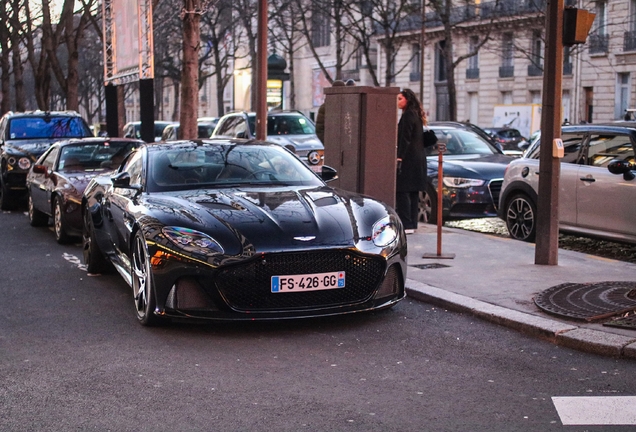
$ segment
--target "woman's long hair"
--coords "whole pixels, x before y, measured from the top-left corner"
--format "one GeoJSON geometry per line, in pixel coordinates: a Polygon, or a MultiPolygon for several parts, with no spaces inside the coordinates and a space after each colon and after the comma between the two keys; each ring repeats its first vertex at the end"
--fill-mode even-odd
{"type": "Polygon", "coordinates": [[[399,93],[406,99],[407,103],[404,111],[411,110],[413,111],[421,118],[424,125],[427,125],[427,120],[426,115],[421,104],[416,95],[412,90],[408,89],[404,89],[399,93]]]}

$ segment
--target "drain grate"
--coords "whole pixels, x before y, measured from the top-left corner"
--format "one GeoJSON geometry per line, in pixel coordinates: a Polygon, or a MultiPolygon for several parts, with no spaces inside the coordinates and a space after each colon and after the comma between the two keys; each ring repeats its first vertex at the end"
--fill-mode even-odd
{"type": "Polygon", "coordinates": [[[538,294],[534,300],[537,306],[548,313],[574,319],[589,321],[595,321],[625,313],[636,309],[636,282],[600,282],[598,283],[587,283],[581,284],[567,283],[552,287],[538,294]]]}
{"type": "Polygon", "coordinates": [[[602,324],[605,326],[623,328],[631,329],[636,331],[636,315],[629,315],[631,316],[622,317],[611,320],[602,324]]]}
{"type": "Polygon", "coordinates": [[[447,265],[435,263],[430,263],[432,264],[423,264],[413,265],[410,267],[415,267],[419,269],[432,269],[450,267],[447,265]]]}

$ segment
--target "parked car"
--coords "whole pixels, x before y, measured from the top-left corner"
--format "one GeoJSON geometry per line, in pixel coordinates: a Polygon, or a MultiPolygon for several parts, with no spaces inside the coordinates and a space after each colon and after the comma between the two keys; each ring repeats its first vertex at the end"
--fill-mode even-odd
{"type": "Polygon", "coordinates": [[[143,141],[123,138],[84,138],[61,141],[54,144],[44,153],[32,167],[26,179],[28,194],[28,214],[31,226],[41,226],[48,225],[49,219],[53,217],[54,233],[58,243],[66,243],[82,234],[81,200],[84,190],[91,178],[106,171],[113,171],[133,149],[144,143],[143,141]]]}
{"type": "Polygon", "coordinates": [[[512,128],[502,127],[504,128],[484,128],[484,130],[492,136],[494,140],[500,144],[503,151],[506,153],[517,155],[521,155],[529,143],[527,139],[521,135],[519,130],[512,128]]]}
{"type": "MultiPolygon", "coordinates": [[[[559,227],[561,231],[588,237],[595,237],[609,240],[636,243],[636,220],[634,216],[634,198],[636,194],[636,183],[630,176],[631,172],[626,166],[635,162],[636,127],[627,127],[619,125],[606,125],[586,124],[562,127],[561,138],[564,144],[564,156],[561,160],[558,196],[559,208],[559,227]],[[626,172],[623,177],[612,174],[609,167],[623,166],[616,173],[626,172]]],[[[534,241],[536,236],[537,205],[538,197],[540,140],[529,151],[525,156],[512,162],[505,173],[502,192],[500,196],[499,217],[505,221],[512,238],[527,241],[534,241]]]]}
{"type": "MultiPolygon", "coordinates": [[[[434,123],[428,126],[436,133],[439,141],[445,143],[447,150],[443,156],[442,221],[497,216],[497,205],[505,168],[515,157],[504,155],[500,150],[471,130],[457,126],[441,126],[434,123]]],[[[420,222],[437,223],[438,155],[431,147],[427,158],[428,180],[428,189],[420,194],[420,222]]]]}
{"type": "MultiPolygon", "coordinates": [[[[319,173],[324,163],[324,147],[315,133],[315,126],[311,120],[298,111],[276,110],[268,112],[267,121],[267,141],[275,143],[287,148],[296,153],[311,169],[319,173]]],[[[255,139],[255,133],[256,113],[234,112],[221,117],[211,137],[222,137],[255,139]]]]}
{"type": "MultiPolygon", "coordinates": [[[[167,125],[164,130],[161,137],[161,141],[174,141],[180,139],[179,134],[180,125],[178,123],[167,125]]],[[[197,136],[199,138],[210,138],[215,127],[216,123],[209,121],[198,121],[197,126],[198,131],[197,136]]]]}
{"type": "Polygon", "coordinates": [[[216,140],[180,141],[142,146],[130,155],[115,175],[95,177],[86,188],[82,204],[84,217],[84,258],[89,272],[103,271],[109,259],[131,286],[137,317],[141,324],[150,325],[165,317],[250,320],[344,314],[392,307],[405,296],[404,285],[406,274],[406,238],[400,220],[392,208],[369,197],[330,188],[322,181],[334,178],[335,170],[324,166],[321,171],[322,179],[287,149],[267,142],[220,139],[216,140]]]}
{"type": "Polygon", "coordinates": [[[0,120],[0,209],[5,210],[15,209],[26,196],[26,177],[32,165],[53,142],[66,138],[83,137],[93,136],[86,121],[75,111],[32,111],[30,112],[8,112],[0,120]]]}
{"type": "MultiPolygon", "coordinates": [[[[140,132],[141,125],[141,121],[134,121],[126,124],[123,129],[123,136],[126,138],[141,139],[141,130],[140,132]]],[[[154,120],[154,141],[157,142],[161,140],[162,136],[164,130],[168,125],[177,124],[177,122],[154,120]]]]}
{"type": "Polygon", "coordinates": [[[466,122],[450,121],[436,121],[430,123],[430,126],[438,126],[456,128],[460,128],[472,131],[488,142],[503,152],[503,148],[499,142],[489,133],[480,127],[474,124],[466,122]]]}

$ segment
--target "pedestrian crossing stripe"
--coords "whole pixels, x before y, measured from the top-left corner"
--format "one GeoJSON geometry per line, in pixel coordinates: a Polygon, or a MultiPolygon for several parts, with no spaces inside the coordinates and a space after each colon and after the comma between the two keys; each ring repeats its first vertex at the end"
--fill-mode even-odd
{"type": "Polygon", "coordinates": [[[563,425],[636,425],[636,396],[607,396],[601,397],[586,396],[582,397],[551,397],[558,414],[563,425]]]}

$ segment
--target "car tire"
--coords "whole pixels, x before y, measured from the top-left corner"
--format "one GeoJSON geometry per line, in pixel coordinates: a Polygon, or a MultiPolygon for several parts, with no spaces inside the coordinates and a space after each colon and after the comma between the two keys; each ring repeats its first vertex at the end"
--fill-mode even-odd
{"type": "Polygon", "coordinates": [[[6,185],[3,179],[5,177],[2,175],[0,175],[0,210],[12,210],[16,207],[13,201],[13,195],[6,185]]]}
{"type": "Polygon", "coordinates": [[[419,194],[419,207],[418,218],[420,222],[432,224],[437,224],[437,195],[432,187],[427,187],[426,191],[421,191],[419,194]]]}
{"type": "Polygon", "coordinates": [[[48,225],[49,217],[48,215],[34,208],[33,202],[30,192],[28,195],[28,214],[30,225],[34,227],[46,226],[48,225]]]}
{"type": "Polygon", "coordinates": [[[84,263],[89,274],[98,274],[107,273],[110,267],[110,262],[106,259],[96,243],[89,211],[87,207],[84,213],[84,217],[82,241],[84,263]]]}
{"type": "Polygon", "coordinates": [[[60,244],[68,244],[73,238],[67,234],[66,228],[66,224],[62,207],[61,199],[58,197],[54,197],[53,202],[53,222],[54,230],[56,241],[60,244]]]}
{"type": "Polygon", "coordinates": [[[530,197],[523,193],[516,193],[507,200],[505,210],[505,220],[508,231],[512,238],[528,242],[534,242],[536,234],[536,222],[537,212],[536,205],[530,197]]]}
{"type": "Polygon", "coordinates": [[[145,238],[141,232],[138,230],[134,237],[131,255],[131,269],[133,296],[138,322],[145,326],[152,326],[160,324],[161,319],[154,314],[156,303],[153,282],[153,277],[150,263],[150,259],[145,238]]]}

